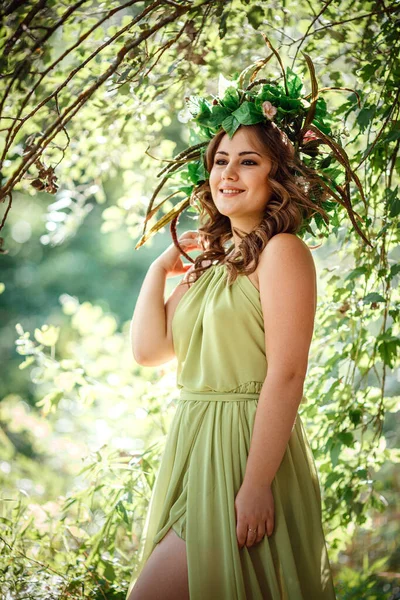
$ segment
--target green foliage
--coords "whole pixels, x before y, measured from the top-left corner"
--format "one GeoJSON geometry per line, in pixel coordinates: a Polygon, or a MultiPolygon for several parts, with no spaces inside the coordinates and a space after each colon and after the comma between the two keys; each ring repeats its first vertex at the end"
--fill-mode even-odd
{"type": "Polygon", "coordinates": [[[147,500],[154,482],[153,474],[159,459],[159,444],[153,444],[144,452],[130,455],[101,448],[86,459],[86,464],[77,475],[80,480],[80,487],[72,490],[64,497],[42,504],[30,502],[23,492],[13,498],[3,499],[1,503],[2,516],[0,520],[1,531],[0,544],[2,559],[0,575],[4,597],[48,598],[50,590],[52,599],[110,598],[123,600],[134,563],[135,550],[140,536],[147,507],[147,500]]]}
{"type": "MultiPolygon", "coordinates": [[[[139,237],[148,200],[157,185],[156,166],[195,141],[187,132],[184,97],[217,93],[220,73],[228,81],[255,59],[267,57],[260,31],[265,29],[287,65],[302,51],[317,58],[317,78],[323,85],[357,90],[362,108],[353,92],[320,91],[314,120],[325,133],[339,115],[346,125],[334,134],[348,154],[367,194],[363,200],[356,185],[336,171],[329,152],[323,157],[324,167],[343,186],[349,185],[354,208],[375,247],[365,247],[355,236],[353,225],[331,210],[334,234],[314,254],[319,272],[319,302],[305,393],[308,401],[301,409],[320,475],[325,531],[335,572],[338,600],[394,597],[400,564],[396,540],[398,536],[398,435],[399,277],[398,246],[399,184],[399,68],[398,5],[378,2],[330,2],[318,8],[318,19],[310,3],[289,1],[283,5],[245,0],[227,2],[176,2],[183,12],[164,26],[160,24],[175,14],[171,3],[133,2],[127,6],[111,0],[101,5],[89,0],[66,15],[66,3],[47,2],[45,10],[26,1],[3,17],[0,44],[7,46],[1,57],[0,114],[4,135],[0,143],[2,207],[7,210],[10,190],[15,195],[4,227],[6,254],[2,256],[0,348],[4,353],[0,410],[1,491],[0,540],[0,586],[6,598],[58,598],[124,598],[174,401],[174,364],[162,369],[141,369],[133,363],[128,341],[128,313],[134,305],[135,286],[145,273],[144,254],[132,256],[132,241],[139,237]],[[85,231],[87,246],[80,239],[87,223],[102,231],[85,231]],[[50,38],[42,39],[59,20],[64,20],[50,38]],[[29,165],[26,154],[37,145],[29,165]],[[115,300],[113,313],[103,306],[115,300]],[[93,217],[101,211],[101,227],[93,217]]],[[[193,182],[205,175],[199,162],[182,182],[179,171],[168,179],[166,196],[178,191],[186,195],[193,182]]],[[[288,86],[293,100],[306,93],[288,65],[288,86]]],[[[163,236],[155,236],[153,254],[160,252],[163,236]]],[[[222,116],[203,105],[205,119],[222,116]]],[[[161,207],[165,214],[174,206],[170,198],[161,207]]],[[[233,90],[225,100],[237,109],[233,90]]],[[[309,231],[308,244],[321,241],[309,231]]],[[[247,106],[240,118],[253,118],[247,106]]],[[[267,75],[278,76],[276,64],[267,75]]],[[[279,109],[291,111],[291,102],[279,109]]],[[[187,229],[197,225],[186,219],[187,229]]]]}
{"type": "Polygon", "coordinates": [[[70,355],[63,354],[51,327],[36,330],[34,342],[18,323],[18,353],[33,360],[24,369],[29,368],[38,390],[37,410],[31,410],[16,394],[5,398],[0,405],[0,418],[4,434],[0,441],[3,470],[0,474],[1,499],[0,538],[1,555],[0,572],[3,593],[10,593],[11,597],[46,598],[50,585],[53,598],[123,598],[135,563],[135,556],[174,403],[173,379],[169,371],[161,369],[151,373],[138,368],[132,371],[129,342],[117,332],[114,318],[98,307],[64,296],[62,300],[63,310],[70,320],[66,328],[71,333],[68,343],[70,355]],[[30,482],[41,481],[46,487],[47,502],[42,502],[40,486],[18,488],[23,477],[30,482]],[[104,422],[107,417],[110,424],[106,430],[93,431],[94,424],[104,422]],[[57,432],[60,422],[71,435],[66,439],[57,432]],[[55,480],[55,466],[60,479],[51,486],[48,478],[55,480]],[[141,399],[132,407],[133,394],[141,399]],[[125,426],[120,420],[125,413],[125,426]],[[136,413],[136,420],[128,417],[136,413]]]}
{"type": "Polygon", "coordinates": [[[361,598],[368,598],[368,600],[381,600],[384,598],[389,598],[389,592],[391,589],[395,592],[396,582],[393,580],[393,587],[382,578],[375,574],[385,568],[387,562],[386,558],[376,560],[373,564],[369,564],[367,553],[364,557],[362,570],[356,571],[346,566],[342,567],[337,587],[337,591],[338,597],[344,600],[358,600],[361,598]]]}

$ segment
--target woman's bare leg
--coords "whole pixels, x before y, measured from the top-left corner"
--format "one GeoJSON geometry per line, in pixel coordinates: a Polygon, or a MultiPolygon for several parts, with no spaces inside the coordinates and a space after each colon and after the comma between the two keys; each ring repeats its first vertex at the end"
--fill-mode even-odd
{"type": "Polygon", "coordinates": [[[154,549],[142,570],[127,600],[189,600],[188,574],[187,566],[186,545],[185,541],[178,536],[171,527],[167,533],[154,549]]]}

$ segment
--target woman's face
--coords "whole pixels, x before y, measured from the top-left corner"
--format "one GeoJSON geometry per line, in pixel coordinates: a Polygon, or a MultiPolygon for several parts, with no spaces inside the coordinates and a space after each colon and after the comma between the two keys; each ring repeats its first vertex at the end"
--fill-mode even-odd
{"type": "Polygon", "coordinates": [[[235,133],[231,140],[226,133],[217,148],[210,174],[209,181],[213,200],[219,212],[233,220],[233,224],[240,226],[244,229],[249,231],[260,222],[265,207],[271,194],[271,190],[267,180],[272,164],[267,155],[254,142],[252,137],[247,133],[245,127],[241,127],[235,133]],[[233,188],[243,190],[239,193],[223,193],[222,188],[233,188]]]}

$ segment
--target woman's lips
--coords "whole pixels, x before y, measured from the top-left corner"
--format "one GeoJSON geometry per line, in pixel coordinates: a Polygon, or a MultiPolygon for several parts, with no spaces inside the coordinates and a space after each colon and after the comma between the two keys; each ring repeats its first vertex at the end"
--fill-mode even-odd
{"type": "Polygon", "coordinates": [[[244,192],[244,190],[235,192],[224,193],[223,191],[219,190],[219,193],[224,196],[226,197],[231,196],[235,196],[240,194],[244,192]]]}

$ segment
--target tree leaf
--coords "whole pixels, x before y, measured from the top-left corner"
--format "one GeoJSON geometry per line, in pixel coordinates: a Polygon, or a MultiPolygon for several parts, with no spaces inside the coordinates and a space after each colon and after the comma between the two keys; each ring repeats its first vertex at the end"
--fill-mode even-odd
{"type": "Polygon", "coordinates": [[[259,5],[255,5],[248,11],[246,15],[249,22],[252,27],[257,30],[263,22],[263,21],[265,17],[264,9],[259,5]]]}

